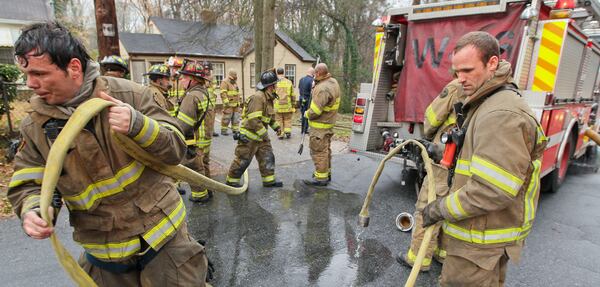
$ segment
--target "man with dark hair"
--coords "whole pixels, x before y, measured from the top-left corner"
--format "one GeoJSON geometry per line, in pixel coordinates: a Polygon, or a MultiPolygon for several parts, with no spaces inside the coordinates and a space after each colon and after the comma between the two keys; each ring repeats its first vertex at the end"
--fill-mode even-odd
{"type": "MultiPolygon", "coordinates": [[[[207,123],[206,118],[209,112],[210,100],[206,85],[208,81],[208,77],[201,63],[194,61],[186,61],[186,63],[178,73],[181,74],[180,83],[187,90],[179,108],[177,116],[185,136],[188,141],[188,148],[186,166],[203,175],[210,177],[208,166],[204,165],[209,161],[204,159],[209,154],[212,138],[212,134],[207,133],[207,123]]],[[[213,192],[202,186],[191,185],[191,194],[189,198],[190,201],[204,203],[209,201],[212,197],[213,192]]]]}
{"type": "MultiPolygon", "coordinates": [[[[301,115],[303,115],[309,107],[314,80],[314,68],[310,67],[307,71],[306,77],[301,78],[298,85],[300,97],[298,104],[298,106],[300,109],[301,115]]],[[[308,129],[308,119],[302,116],[301,121],[301,133],[303,134],[307,133],[308,129]]]]}
{"type": "Polygon", "coordinates": [[[508,259],[518,261],[525,239],[531,230],[539,193],[540,159],[547,141],[533,112],[521,97],[511,76],[510,63],[500,60],[497,40],[487,32],[471,32],[460,38],[453,52],[452,68],[466,98],[456,117],[459,130],[453,131],[452,141],[458,146],[450,172],[450,193],[427,205],[423,210],[423,227],[429,226],[443,220],[444,241],[447,254],[443,267],[440,282],[442,286],[500,286],[504,284],[508,259]]]}
{"type": "Polygon", "coordinates": [[[274,118],[273,100],[275,99],[275,85],[279,81],[274,71],[268,70],[261,74],[260,82],[256,86],[257,90],[254,95],[248,98],[246,107],[242,116],[242,120],[238,142],[235,151],[235,158],[231,165],[227,176],[226,183],[231,186],[237,187],[241,187],[241,177],[248,167],[255,156],[257,159],[264,187],[282,187],[283,183],[275,179],[275,160],[267,129],[270,126],[275,132],[279,132],[280,127],[274,118]]]}
{"type": "Polygon", "coordinates": [[[151,66],[148,72],[144,73],[144,75],[147,75],[150,81],[149,86],[156,104],[167,111],[172,116],[176,116],[176,111],[175,106],[169,99],[168,92],[172,87],[170,70],[168,66],[164,64],[156,64],[151,66]]]}
{"type": "Polygon", "coordinates": [[[117,104],[95,116],[74,140],[64,162],[61,176],[56,187],[70,213],[69,220],[74,229],[73,239],[85,250],[78,262],[99,286],[135,286],[146,285],[173,286],[204,286],[207,268],[207,261],[203,247],[191,238],[187,230],[185,206],[175,187],[172,179],[146,167],[126,154],[112,138],[111,131],[129,136],[145,150],[167,164],[178,164],[185,154],[185,143],[176,120],[152,101],[149,89],[123,79],[100,76],[99,65],[91,60],[82,44],[60,24],[51,22],[27,26],[15,44],[15,55],[21,70],[27,75],[27,86],[37,94],[30,99],[32,113],[21,122],[21,132],[24,142],[15,159],[15,169],[8,192],[8,197],[21,221],[24,232],[33,239],[46,239],[55,231],[40,216],[40,187],[45,166],[52,163],[46,162],[50,148],[59,132],[80,104],[91,98],[99,97],[117,104]]]}
{"type": "Polygon", "coordinates": [[[126,78],[126,76],[129,72],[128,64],[123,58],[117,55],[112,55],[110,56],[106,56],[102,59],[100,63],[101,67],[104,72],[103,75],[108,76],[120,78],[126,78]]]}
{"type": "Polygon", "coordinates": [[[331,180],[331,139],[333,135],[333,127],[336,121],[337,113],[340,103],[340,88],[337,80],[331,76],[325,63],[316,64],[315,70],[316,74],[315,80],[315,84],[309,109],[305,113],[310,129],[310,137],[309,146],[312,159],[315,166],[315,170],[311,180],[304,180],[305,184],[317,186],[327,186],[331,180]]]}
{"type": "Polygon", "coordinates": [[[287,138],[291,137],[292,126],[291,122],[295,111],[296,96],[295,96],[293,83],[288,79],[284,77],[284,68],[277,68],[277,76],[279,80],[276,85],[276,93],[277,97],[274,102],[276,120],[281,128],[278,137],[279,139],[287,138]]]}

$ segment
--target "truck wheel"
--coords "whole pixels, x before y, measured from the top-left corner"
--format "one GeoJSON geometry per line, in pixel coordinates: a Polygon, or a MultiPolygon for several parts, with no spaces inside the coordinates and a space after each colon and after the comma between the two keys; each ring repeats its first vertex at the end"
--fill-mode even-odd
{"type": "Polygon", "coordinates": [[[565,149],[562,156],[558,161],[558,168],[555,169],[543,179],[542,183],[542,187],[545,192],[553,193],[557,192],[564,181],[566,177],[568,168],[571,162],[571,160],[574,150],[575,146],[574,142],[573,137],[569,137],[569,139],[566,144],[565,149]]]}

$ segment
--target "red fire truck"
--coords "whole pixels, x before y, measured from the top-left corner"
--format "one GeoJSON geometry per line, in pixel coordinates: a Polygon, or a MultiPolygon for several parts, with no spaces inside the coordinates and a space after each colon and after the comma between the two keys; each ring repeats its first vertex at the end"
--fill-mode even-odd
{"type": "MultiPolygon", "coordinates": [[[[556,1],[518,0],[456,0],[392,8],[376,24],[377,28],[374,63],[373,84],[363,84],[357,98],[353,121],[353,134],[350,141],[350,149],[357,152],[381,154],[405,139],[422,139],[424,111],[429,104],[452,78],[450,58],[455,43],[465,33],[478,30],[489,32],[498,39],[502,52],[501,57],[512,64],[515,79],[519,84],[523,96],[537,116],[549,141],[542,163],[543,189],[555,192],[564,180],[570,163],[591,166],[595,171],[597,166],[589,164],[596,155],[596,144],[583,134],[587,128],[597,132],[600,125],[596,123],[599,97],[600,72],[600,47],[582,27],[595,27],[593,22],[599,13],[594,1],[560,0],[556,1]]],[[[399,155],[404,159],[403,182],[408,182],[412,178],[422,179],[424,172],[418,151],[408,148],[399,155]]]]}

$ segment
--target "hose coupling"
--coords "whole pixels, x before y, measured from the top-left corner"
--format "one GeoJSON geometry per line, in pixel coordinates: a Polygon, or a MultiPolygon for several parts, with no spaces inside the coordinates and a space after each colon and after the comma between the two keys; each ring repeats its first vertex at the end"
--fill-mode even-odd
{"type": "Polygon", "coordinates": [[[407,212],[403,212],[399,214],[398,214],[395,221],[397,227],[400,231],[405,232],[411,231],[414,226],[415,222],[413,215],[407,212]]]}
{"type": "Polygon", "coordinates": [[[359,215],[359,226],[364,227],[368,227],[370,218],[367,216],[365,216],[359,215]]]}

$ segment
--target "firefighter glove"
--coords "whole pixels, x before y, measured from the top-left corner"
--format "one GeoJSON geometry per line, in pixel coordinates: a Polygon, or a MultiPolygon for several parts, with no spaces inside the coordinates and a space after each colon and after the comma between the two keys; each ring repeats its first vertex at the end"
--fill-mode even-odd
{"type": "Polygon", "coordinates": [[[432,225],[436,224],[439,221],[443,219],[439,206],[443,201],[439,198],[429,204],[424,208],[422,212],[423,218],[423,227],[425,228],[432,225]]]}
{"type": "Polygon", "coordinates": [[[249,141],[248,137],[244,134],[242,134],[240,133],[238,137],[238,142],[244,143],[245,144],[249,142],[249,141]]]}
{"type": "Polygon", "coordinates": [[[416,140],[424,145],[428,155],[431,159],[433,161],[437,163],[439,163],[443,155],[444,148],[434,143],[424,139],[422,139],[416,140]]]}

